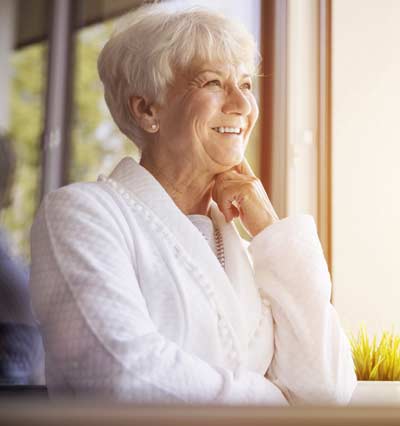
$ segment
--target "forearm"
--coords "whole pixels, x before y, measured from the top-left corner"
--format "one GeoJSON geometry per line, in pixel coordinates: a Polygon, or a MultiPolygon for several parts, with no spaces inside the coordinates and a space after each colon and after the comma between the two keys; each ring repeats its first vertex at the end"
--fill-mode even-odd
{"type": "Polygon", "coordinates": [[[317,235],[314,222],[311,216],[302,215],[280,221],[264,231],[251,241],[250,250],[253,258],[257,285],[261,288],[271,305],[275,323],[275,354],[270,367],[269,376],[272,380],[277,380],[285,391],[288,399],[293,403],[347,403],[355,386],[355,375],[349,343],[341,327],[336,311],[330,303],[330,291],[331,285],[329,273],[317,235]]]}

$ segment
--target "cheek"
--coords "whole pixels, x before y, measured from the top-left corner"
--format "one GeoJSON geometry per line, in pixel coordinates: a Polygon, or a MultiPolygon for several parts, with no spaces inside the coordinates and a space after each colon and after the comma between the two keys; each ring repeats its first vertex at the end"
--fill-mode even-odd
{"type": "Polygon", "coordinates": [[[256,100],[254,96],[254,95],[251,94],[249,101],[251,105],[251,108],[250,119],[252,127],[253,127],[257,120],[259,116],[259,108],[256,100]]]}
{"type": "Polygon", "coordinates": [[[195,130],[199,134],[203,134],[209,130],[209,128],[213,122],[213,118],[215,117],[218,106],[218,100],[215,99],[215,97],[203,96],[198,98],[196,103],[192,104],[188,112],[188,116],[189,116],[195,130]]]}
{"type": "Polygon", "coordinates": [[[249,100],[251,107],[251,111],[248,117],[248,120],[249,128],[246,135],[245,136],[245,144],[247,145],[248,143],[253,130],[259,116],[259,110],[258,105],[253,95],[249,98],[249,100]]]}

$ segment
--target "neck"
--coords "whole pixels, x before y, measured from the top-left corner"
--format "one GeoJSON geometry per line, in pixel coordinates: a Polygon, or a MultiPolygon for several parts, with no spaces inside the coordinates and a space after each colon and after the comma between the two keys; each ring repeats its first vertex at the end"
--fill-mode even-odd
{"type": "Polygon", "coordinates": [[[212,189],[214,181],[214,175],[206,171],[201,171],[201,168],[184,158],[180,158],[178,163],[176,159],[172,160],[170,158],[152,155],[152,153],[144,151],[140,160],[140,164],[152,174],[164,188],[173,200],[179,209],[186,215],[195,214],[210,215],[210,209],[212,189]]]}

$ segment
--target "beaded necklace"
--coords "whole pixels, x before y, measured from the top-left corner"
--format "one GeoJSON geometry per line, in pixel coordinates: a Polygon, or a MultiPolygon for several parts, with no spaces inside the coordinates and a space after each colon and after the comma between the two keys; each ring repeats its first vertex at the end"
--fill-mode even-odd
{"type": "Polygon", "coordinates": [[[216,246],[217,256],[218,259],[223,269],[224,268],[225,270],[225,256],[222,235],[219,229],[215,224],[214,226],[214,237],[216,246]]]}
{"type": "MultiPolygon", "coordinates": [[[[223,268],[225,269],[225,259],[224,246],[223,241],[222,234],[218,226],[214,223],[210,217],[208,217],[212,225],[213,229],[213,238],[215,245],[215,254],[218,260],[222,267],[223,268]]],[[[201,234],[204,238],[210,245],[211,247],[211,242],[209,242],[210,236],[205,235],[205,234],[199,226],[195,225],[201,234]]]]}

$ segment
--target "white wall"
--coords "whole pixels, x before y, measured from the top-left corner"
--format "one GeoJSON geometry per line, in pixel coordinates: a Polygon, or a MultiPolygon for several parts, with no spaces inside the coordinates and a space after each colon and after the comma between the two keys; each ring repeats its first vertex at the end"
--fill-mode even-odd
{"type": "Polygon", "coordinates": [[[333,0],[333,242],[333,261],[334,303],[346,328],[356,331],[360,322],[364,321],[370,334],[395,325],[395,331],[400,332],[400,104],[400,0],[333,0]]]}

